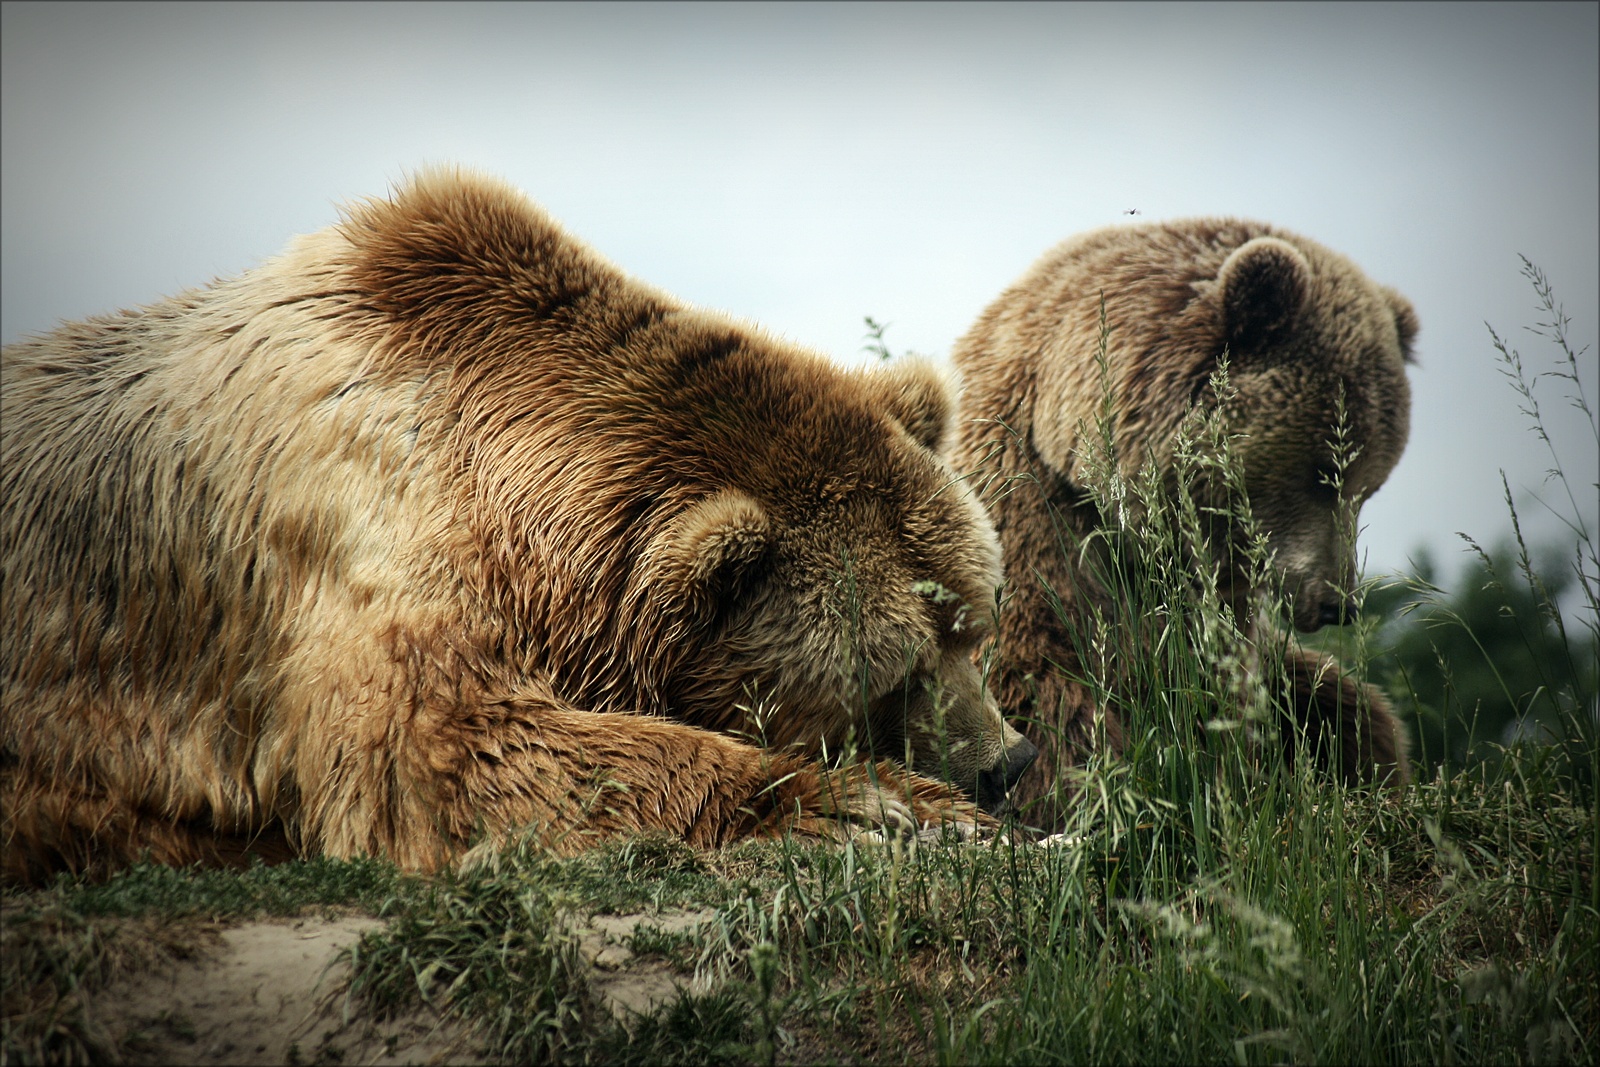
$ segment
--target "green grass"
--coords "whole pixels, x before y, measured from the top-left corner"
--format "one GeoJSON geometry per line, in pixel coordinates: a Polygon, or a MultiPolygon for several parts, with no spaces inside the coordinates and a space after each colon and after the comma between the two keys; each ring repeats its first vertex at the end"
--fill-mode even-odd
{"type": "MultiPolygon", "coordinates": [[[[406,1010],[426,999],[475,1022],[488,1050],[509,1061],[654,1062],[894,1061],[899,1062],[1545,1062],[1589,1059],[1597,1038],[1600,942],[1594,887],[1594,815],[1540,781],[1511,774],[1433,779],[1398,797],[1348,792],[1298,775],[1269,781],[1235,799],[1207,788],[1196,799],[1212,813],[1211,848],[1201,860],[1193,805],[1148,803],[1120,833],[1107,822],[1076,849],[948,843],[830,847],[788,842],[748,845],[658,868],[637,858],[676,852],[658,839],[622,843],[565,861],[513,849],[495,869],[425,882],[392,877],[385,900],[341,889],[367,880],[371,865],[290,864],[271,872],[308,885],[318,902],[368,907],[389,921],[355,949],[355,994],[376,1014],[406,1010]],[[681,995],[648,1016],[619,1024],[597,1004],[567,916],[701,906],[713,915],[695,937],[653,935],[646,917],[634,934],[635,947],[709,979],[709,993],[681,995]]],[[[178,928],[166,908],[219,920],[260,914],[261,870],[223,875],[141,867],[117,880],[118,892],[66,882],[28,900],[6,923],[7,1062],[105,1059],[104,1036],[31,1044],[14,1027],[28,972],[60,976],[58,1004],[116,974],[194,949],[161,933],[178,928]],[[143,915],[145,926],[104,927],[103,915],[143,915]]],[[[1137,789],[1123,773],[1107,789],[1137,789]]]]}
{"type": "MultiPolygon", "coordinates": [[[[1600,1053],[1600,829],[1596,815],[1592,651],[1552,616],[1551,593],[1522,546],[1496,580],[1525,592],[1546,629],[1558,630],[1572,667],[1531,655],[1545,681],[1513,681],[1509,660],[1472,630],[1482,620],[1423,580],[1411,600],[1336,636],[1342,656],[1377,667],[1403,637],[1442,664],[1441,676],[1467,681],[1466,648],[1480,651],[1500,682],[1426,689],[1401,670],[1384,675],[1408,721],[1460,722],[1500,692],[1514,712],[1557,720],[1559,744],[1494,747],[1489,738],[1418,764],[1416,782],[1401,791],[1351,790],[1278,756],[1259,689],[1243,668],[1242,638],[1205,588],[1180,567],[1129,568],[1127,605],[1187,603],[1137,666],[1126,753],[1084,766],[1068,845],[897,841],[836,846],[790,841],[745,844],[709,854],[651,835],[560,860],[517,845],[477,869],[426,880],[402,876],[382,863],[316,861],[242,871],[179,871],[143,865],[97,886],[65,877],[43,891],[5,892],[1,1063],[109,1061],[118,1049],[83,1010],[81,998],[118,976],[204,949],[209,925],[259,916],[354,909],[386,920],[353,949],[352,1003],[376,1015],[408,1012],[426,1001],[471,1024],[488,1055],[510,1062],[645,1063],[1591,1063],[1600,1053]],[[581,948],[581,928],[597,913],[632,917],[633,964],[671,968],[685,988],[647,1014],[614,1019],[581,948]],[[683,910],[705,917],[688,931],[655,920],[683,910]]],[[[1593,534],[1578,527],[1579,627],[1593,637],[1596,617],[1593,534]]],[[[1199,537],[1205,523],[1181,507],[1169,516],[1169,538],[1199,537]]]]}

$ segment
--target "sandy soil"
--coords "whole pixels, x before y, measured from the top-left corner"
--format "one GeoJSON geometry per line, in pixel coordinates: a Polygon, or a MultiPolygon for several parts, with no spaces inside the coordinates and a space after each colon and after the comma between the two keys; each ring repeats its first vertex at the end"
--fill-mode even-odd
{"type": "MultiPolygon", "coordinates": [[[[346,1002],[347,965],[337,954],[380,923],[365,917],[251,922],[219,930],[210,949],[159,971],[122,980],[94,995],[90,1012],[131,1064],[458,1064],[482,1062],[482,1052],[464,1028],[428,1010],[377,1023],[346,1002]]],[[[705,920],[710,912],[668,912],[649,915],[600,915],[573,926],[582,956],[591,965],[590,988],[620,1021],[669,1001],[690,981],[662,960],[636,958],[625,944],[640,921],[673,932],[689,930],[705,920]]]]}
{"type": "Polygon", "coordinates": [[[97,1019],[125,1050],[128,1062],[136,1064],[434,1064],[478,1062],[479,1057],[460,1029],[427,1012],[382,1023],[347,1014],[343,988],[349,967],[336,959],[337,953],[380,924],[367,918],[307,919],[244,924],[223,930],[215,950],[157,973],[124,980],[98,993],[92,1004],[97,1019]]]}
{"type": "Polygon", "coordinates": [[[713,913],[709,911],[667,911],[656,914],[595,915],[578,931],[580,952],[592,968],[589,977],[589,987],[619,1020],[626,1021],[630,1014],[646,1014],[676,998],[681,987],[699,993],[705,992],[662,960],[640,960],[624,944],[640,922],[672,934],[690,931],[709,919],[713,913]]]}

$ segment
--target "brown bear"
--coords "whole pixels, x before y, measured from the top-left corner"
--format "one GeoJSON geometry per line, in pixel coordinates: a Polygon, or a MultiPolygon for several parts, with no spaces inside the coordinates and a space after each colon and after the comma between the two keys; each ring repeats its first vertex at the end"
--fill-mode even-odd
{"type": "MultiPolygon", "coordinates": [[[[1360,503],[1383,483],[1406,444],[1410,406],[1406,369],[1418,325],[1411,305],[1394,290],[1373,283],[1350,261],[1315,242],[1259,223],[1222,218],[1107,228],[1071,239],[1054,248],[988,307],[952,352],[964,382],[957,467],[977,479],[1002,541],[1008,585],[998,627],[993,683],[1004,710],[1046,754],[1015,793],[1018,805],[1033,804],[1030,823],[1059,828],[1057,777],[1101,737],[1115,751],[1125,740],[1122,716],[1091,693],[1083,650],[1099,646],[1110,659],[1130,653],[1115,634],[1096,633],[1113,610],[1105,583],[1108,537],[1142,521],[1127,497],[1113,509],[1097,471],[1117,470],[1130,484],[1143,465],[1156,476],[1156,499],[1175,500],[1179,430],[1207,418],[1227,435],[1258,530],[1264,532],[1294,627],[1307,632],[1342,619],[1357,576],[1350,544],[1360,503]]],[[[1256,653],[1285,659],[1255,665],[1294,718],[1281,733],[1291,750],[1302,736],[1349,779],[1407,775],[1402,734],[1379,691],[1349,678],[1330,660],[1257,632],[1256,653]]],[[[1267,584],[1242,563],[1250,532],[1231,521],[1206,540],[1221,599],[1248,632],[1252,597],[1267,584]]],[[[1223,477],[1192,488],[1199,515],[1227,503],[1223,477]]]]}
{"type": "Polygon", "coordinates": [[[1033,748],[1005,723],[970,654],[989,635],[1000,551],[987,517],[947,464],[953,399],[943,379],[924,363],[854,374],[720,315],[692,309],[632,279],[571,237],[519,193],[483,177],[436,170],[413,178],[389,200],[363,203],[254,271],[147,308],[69,325],[3,352],[3,709],[0,768],[6,876],[33,879],[53,869],[106,870],[144,855],[169,864],[286,855],[378,855],[423,872],[456,860],[471,844],[526,833],[567,851],[605,835],[660,829],[704,847],[751,835],[844,833],[851,826],[987,822],[1033,748]]]}

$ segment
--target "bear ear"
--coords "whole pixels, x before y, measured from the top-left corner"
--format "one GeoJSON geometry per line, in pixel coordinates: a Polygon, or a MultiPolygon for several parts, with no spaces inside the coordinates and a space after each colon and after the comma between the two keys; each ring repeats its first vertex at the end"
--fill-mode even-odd
{"type": "Polygon", "coordinates": [[[1382,292],[1393,310],[1403,361],[1411,365],[1416,362],[1414,354],[1414,343],[1420,327],[1419,321],[1414,308],[1410,301],[1393,288],[1383,287],[1382,292]]]}
{"type": "Polygon", "coordinates": [[[1311,273],[1309,264],[1301,252],[1286,241],[1273,237],[1258,237],[1238,247],[1223,264],[1216,282],[1222,299],[1226,339],[1233,354],[1248,354],[1281,341],[1288,336],[1306,299],[1311,273]]]}
{"type": "Polygon", "coordinates": [[[679,516],[663,535],[665,558],[660,575],[667,584],[670,602],[687,605],[693,613],[704,618],[713,617],[719,608],[738,598],[759,573],[772,547],[773,536],[768,515],[755,499],[737,490],[724,490],[695,503],[679,516]]]}
{"type": "Polygon", "coordinates": [[[947,453],[951,438],[953,403],[952,387],[946,376],[932,362],[920,357],[905,357],[867,373],[880,405],[913,439],[929,450],[941,454],[947,453]]]}

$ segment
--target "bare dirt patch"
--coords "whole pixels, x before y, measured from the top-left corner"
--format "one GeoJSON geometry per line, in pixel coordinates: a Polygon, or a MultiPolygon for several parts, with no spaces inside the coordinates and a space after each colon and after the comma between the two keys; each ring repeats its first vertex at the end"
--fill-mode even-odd
{"type": "Polygon", "coordinates": [[[589,991],[620,1021],[625,1023],[630,1015],[646,1015],[676,998],[683,989],[702,994],[707,990],[666,960],[636,956],[629,944],[637,926],[651,927],[667,934],[692,934],[713,916],[712,910],[696,911],[665,911],[654,914],[593,915],[576,930],[580,954],[592,969],[589,976],[589,991]]]}
{"type": "MultiPolygon", "coordinates": [[[[346,997],[350,965],[339,954],[382,923],[366,916],[253,921],[219,928],[213,923],[195,924],[188,957],[142,967],[89,996],[86,1010],[106,1042],[128,1064],[457,1064],[483,1062],[484,1054],[467,1027],[426,1007],[381,1022],[346,997]]],[[[713,915],[711,911],[667,911],[648,914],[595,915],[572,922],[593,997],[620,1022],[656,1010],[686,990],[704,992],[680,964],[632,947],[637,926],[670,936],[690,936],[713,915]]]]}
{"type": "Polygon", "coordinates": [[[93,996],[92,1011],[132,1064],[438,1064],[479,1062],[482,1058],[461,1027],[426,1009],[379,1023],[352,1009],[344,994],[349,965],[337,955],[380,923],[364,916],[251,922],[221,930],[215,948],[174,966],[120,980],[93,996]]]}

